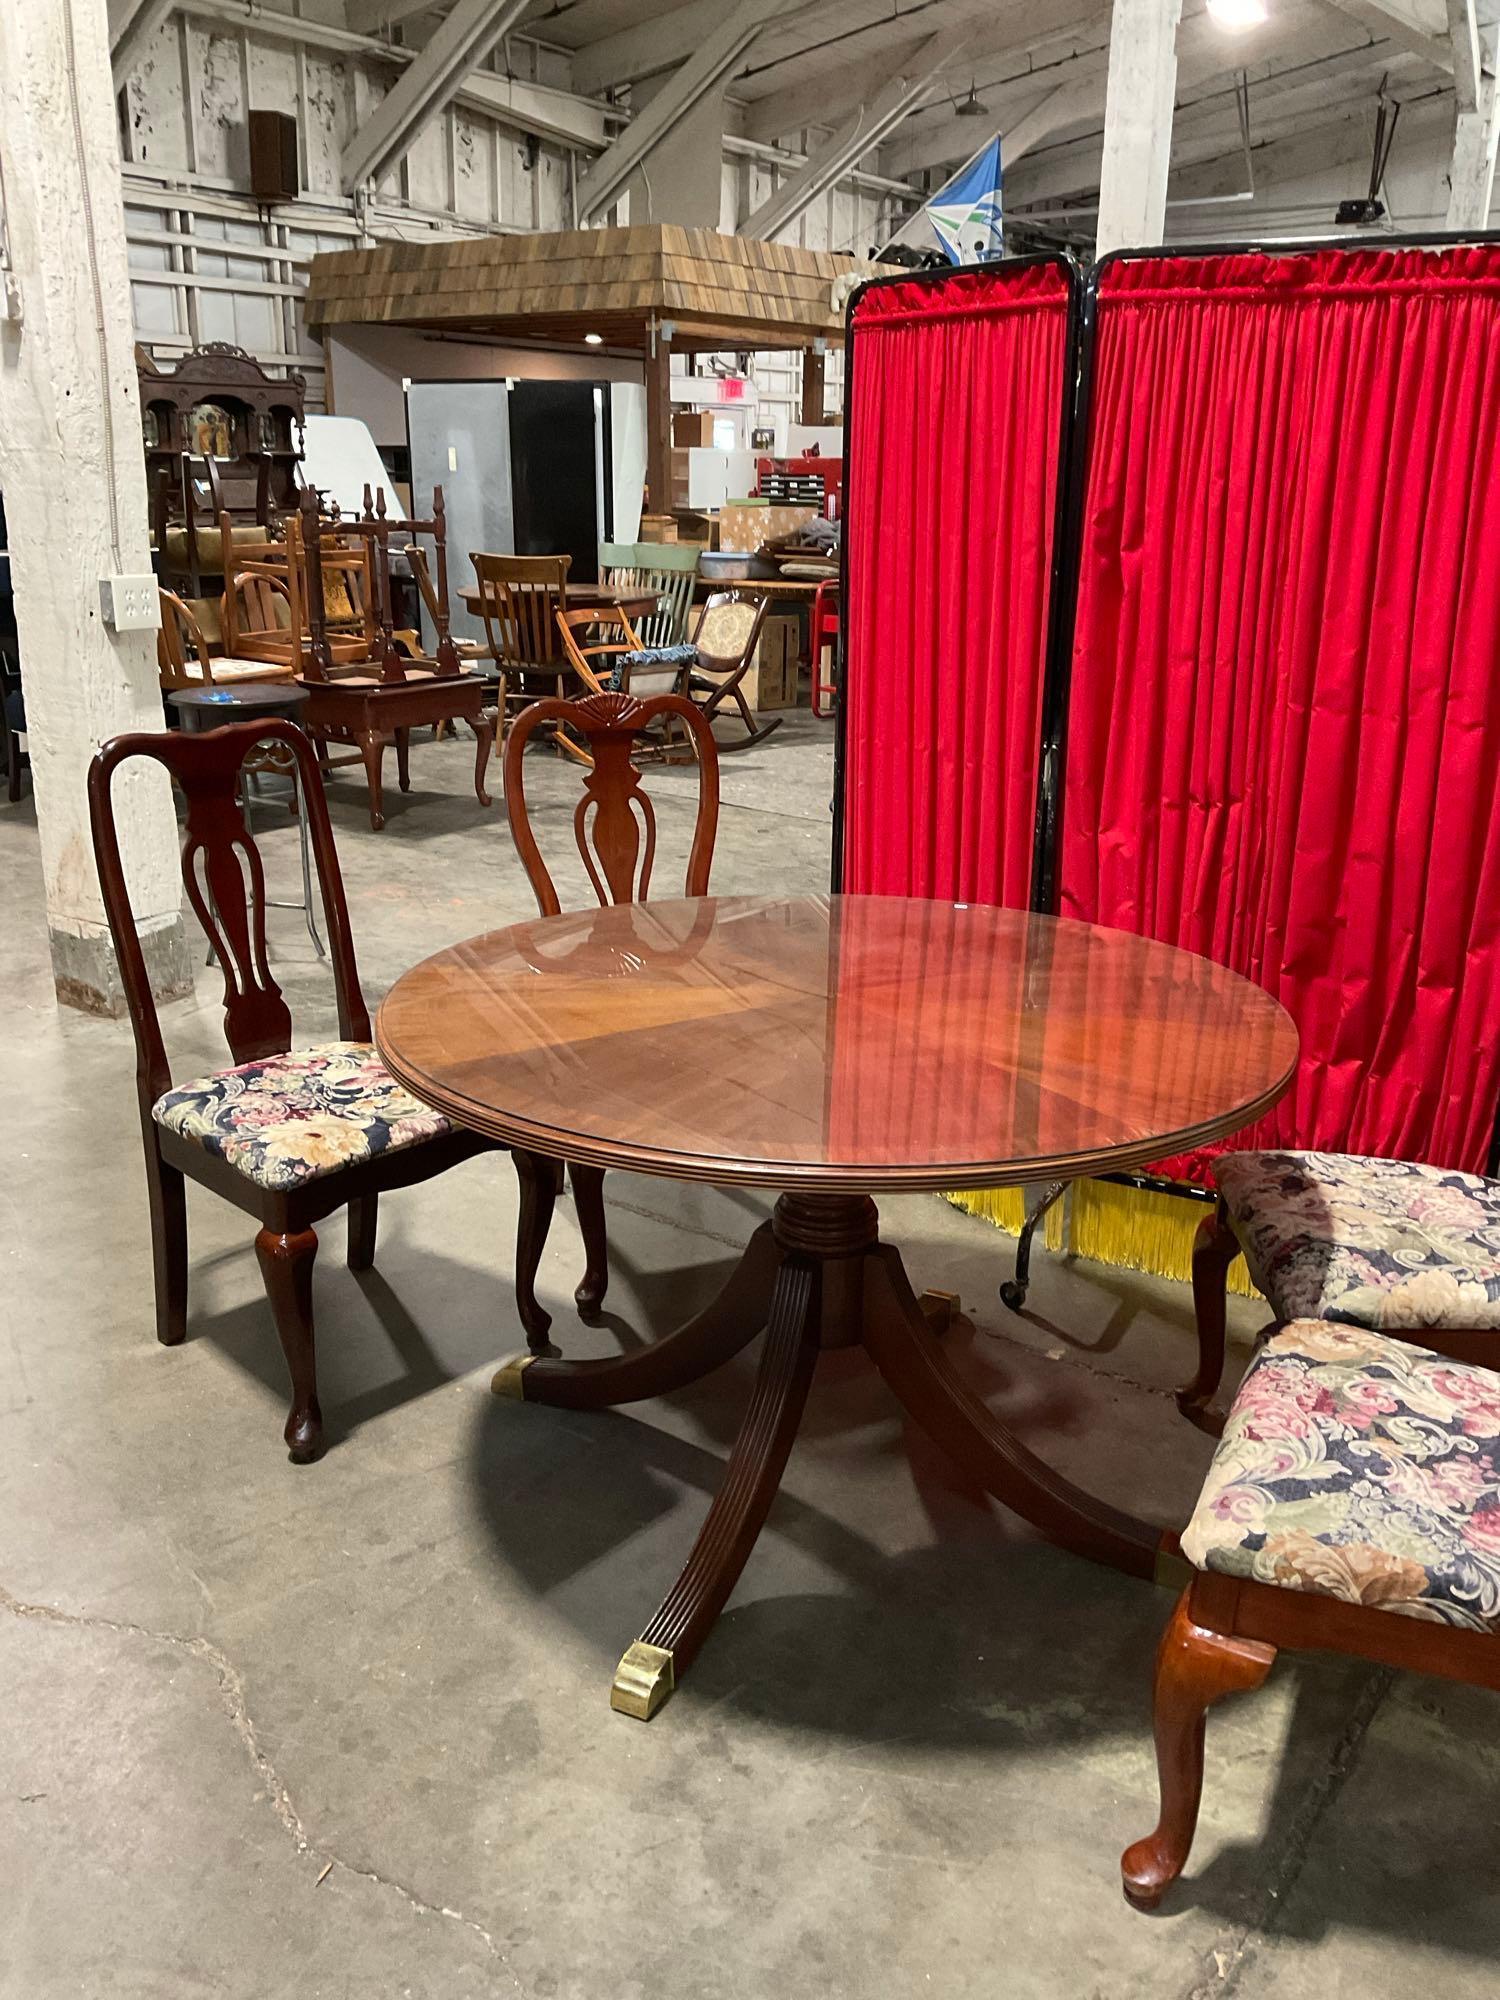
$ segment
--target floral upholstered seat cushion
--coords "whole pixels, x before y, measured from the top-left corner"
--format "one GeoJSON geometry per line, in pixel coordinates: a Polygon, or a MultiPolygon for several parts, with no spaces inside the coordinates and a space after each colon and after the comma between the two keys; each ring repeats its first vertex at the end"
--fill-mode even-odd
{"type": "Polygon", "coordinates": [[[1500,1373],[1456,1363],[1370,1330],[1320,1321],[1300,1321],[1279,1332],[1257,1353],[1237,1394],[1192,1520],[1181,1538],[1182,1551],[1196,1567],[1472,1629],[1500,1630],[1500,1373]]]}
{"type": "Polygon", "coordinates": [[[1214,1171],[1254,1278],[1280,1321],[1315,1316],[1395,1332],[1423,1327],[1500,1328],[1500,1182],[1428,1165],[1350,1155],[1270,1152],[1226,1155],[1214,1171]]]}
{"type": "Polygon", "coordinates": [[[153,1107],[153,1117],[160,1126],[195,1141],[264,1188],[288,1189],[338,1169],[442,1135],[451,1129],[447,1118],[419,1102],[388,1073],[372,1043],[337,1042],[246,1063],[167,1091],[153,1107]]]}

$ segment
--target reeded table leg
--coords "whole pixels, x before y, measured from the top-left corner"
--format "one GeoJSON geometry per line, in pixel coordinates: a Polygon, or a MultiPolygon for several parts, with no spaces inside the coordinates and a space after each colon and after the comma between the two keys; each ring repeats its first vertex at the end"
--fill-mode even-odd
{"type": "Polygon", "coordinates": [[[611,1705],[618,1711],[645,1720],[655,1714],[697,1652],[734,1588],[775,1498],[801,1419],[817,1356],[815,1297],[819,1276],[809,1264],[789,1259],[779,1271],[754,1391],[730,1457],[726,1475],[681,1574],[666,1600],[621,1660],[612,1686],[611,1705]]]}
{"type": "Polygon", "coordinates": [[[758,1229],[724,1291],[699,1317],[650,1347],[601,1360],[579,1361],[525,1354],[502,1364],[493,1381],[495,1393],[571,1409],[597,1409],[673,1392],[729,1360],[770,1321],[756,1384],[720,1490],[672,1593],[621,1660],[610,1697],[616,1710],[647,1719],[660,1707],[701,1645],[734,1588],[774,1499],[799,1425],[819,1349],[863,1344],[899,1400],[954,1460],[1001,1500],[1064,1547],[1144,1578],[1166,1573],[1160,1531],[1088,1496],[1028,1451],[963,1382],[942,1352],[932,1321],[913,1293],[896,1249],[879,1243],[875,1205],[862,1195],[783,1194],[772,1221],[758,1229]]]}
{"type": "Polygon", "coordinates": [[[863,1342],[893,1392],[927,1433],[990,1492],[1065,1548],[1145,1578],[1154,1576],[1161,1534],[1146,1524],[1083,1493],[1024,1447],[960,1378],[930,1332],[895,1248],[881,1245],[866,1258],[863,1342]]]}

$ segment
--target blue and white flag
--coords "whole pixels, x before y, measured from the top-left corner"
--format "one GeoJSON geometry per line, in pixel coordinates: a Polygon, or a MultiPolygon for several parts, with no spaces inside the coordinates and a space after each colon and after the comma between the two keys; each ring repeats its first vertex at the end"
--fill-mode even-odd
{"type": "Polygon", "coordinates": [[[925,212],[945,254],[954,265],[1003,255],[1001,142],[998,136],[926,202],[925,212]]]}

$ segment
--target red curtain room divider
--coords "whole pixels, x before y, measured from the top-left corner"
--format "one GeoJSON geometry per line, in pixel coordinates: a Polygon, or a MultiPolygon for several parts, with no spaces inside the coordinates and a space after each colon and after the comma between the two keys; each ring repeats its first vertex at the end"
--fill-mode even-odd
{"type": "MultiPolygon", "coordinates": [[[[1234,966],[1283,999],[1303,1034],[1303,1060],[1292,1092],[1236,1145],[1291,1145],[1389,1154],[1484,1170],[1500,1081],[1500,247],[1400,250],[1119,260],[1101,269],[1070,700],[1060,864],[1062,912],[1158,936],[1234,966]]],[[[1207,1159],[1196,1155],[1165,1169],[1202,1179],[1207,1159]]]]}
{"type": "Polygon", "coordinates": [[[844,610],[843,889],[854,892],[932,896],[1026,907],[1029,895],[1040,711],[1059,462],[1072,339],[1070,266],[1048,260],[1007,262],[930,281],[877,282],[856,298],[851,317],[844,610]]]}

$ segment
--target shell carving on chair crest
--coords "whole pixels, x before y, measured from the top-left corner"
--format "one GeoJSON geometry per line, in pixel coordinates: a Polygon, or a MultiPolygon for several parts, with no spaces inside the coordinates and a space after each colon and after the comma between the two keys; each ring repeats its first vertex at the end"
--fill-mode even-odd
{"type": "Polygon", "coordinates": [[[632,729],[638,725],[643,715],[643,704],[638,698],[624,692],[604,691],[579,698],[576,705],[604,728],[632,729]]]}

